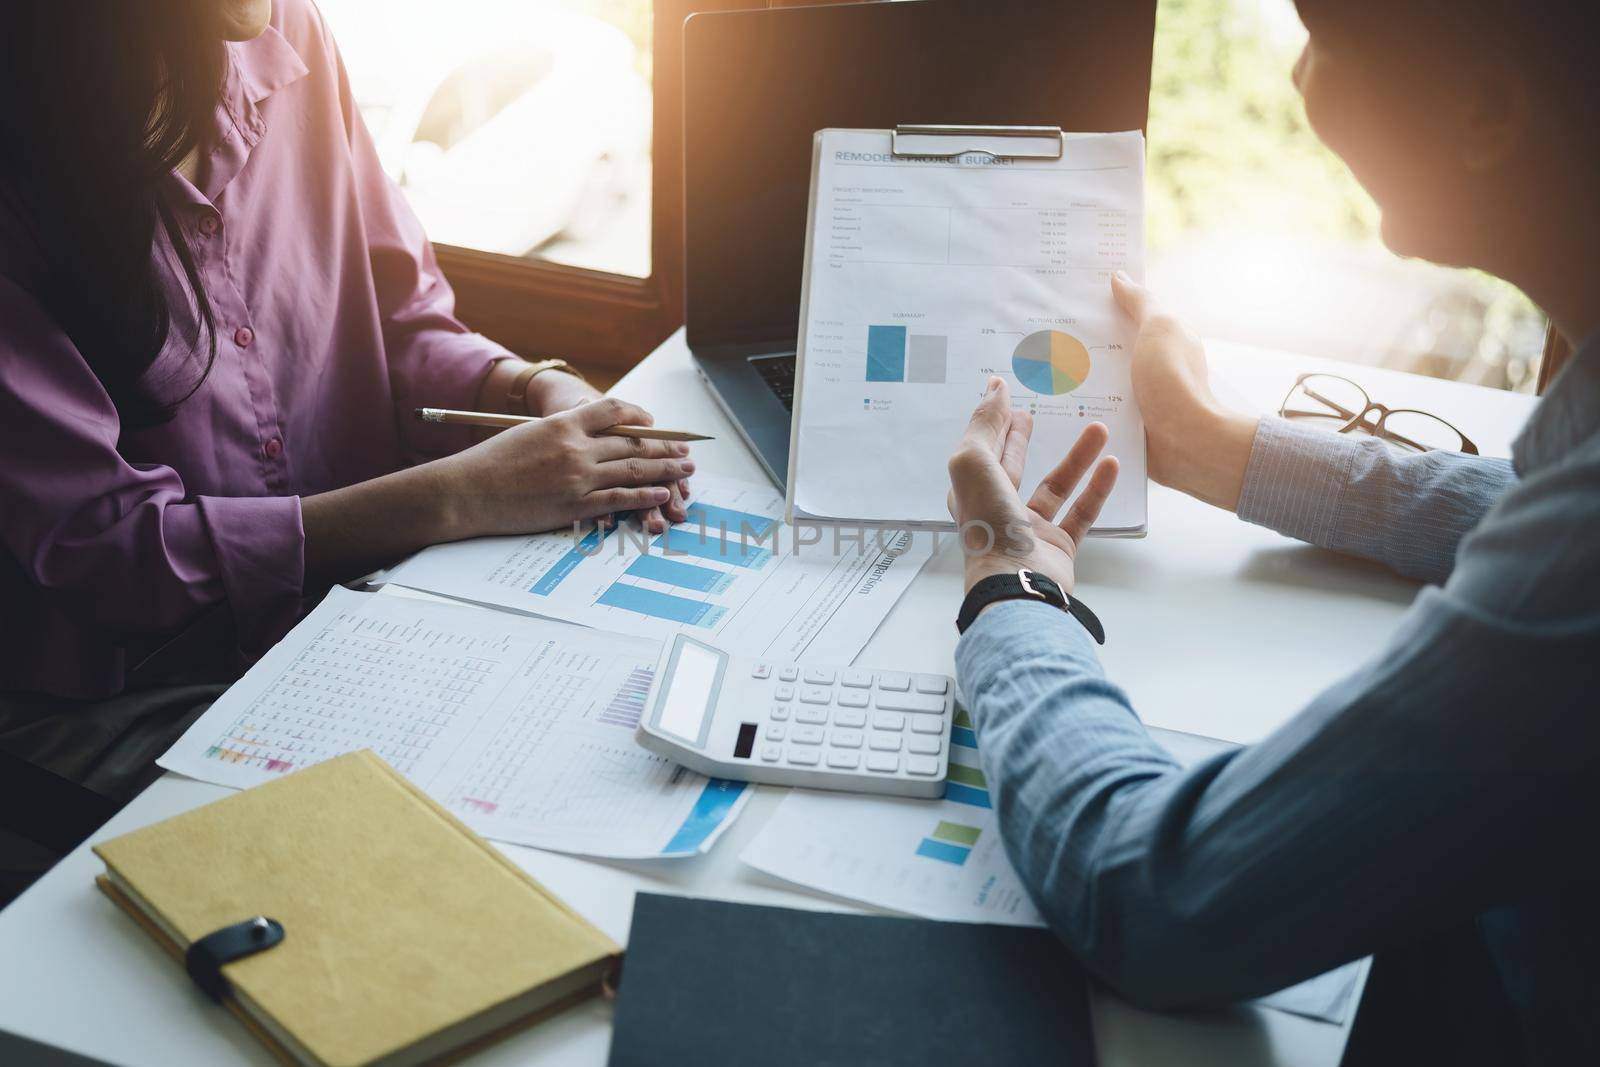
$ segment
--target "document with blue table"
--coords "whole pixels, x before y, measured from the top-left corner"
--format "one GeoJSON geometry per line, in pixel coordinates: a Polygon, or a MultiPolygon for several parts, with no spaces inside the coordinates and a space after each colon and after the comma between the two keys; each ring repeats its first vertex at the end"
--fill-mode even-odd
{"type": "Polygon", "coordinates": [[[1090,422],[1104,422],[1123,471],[1093,533],[1138,537],[1146,528],[1146,456],[1142,421],[1132,395],[1129,367],[1135,331],[1112,299],[1109,281],[1116,270],[1142,276],[1144,144],[1140,132],[1054,135],[1048,152],[1011,156],[1016,139],[965,133],[947,146],[960,154],[937,157],[896,152],[897,138],[885,130],[824,130],[816,135],[790,453],[788,512],[791,519],[949,529],[947,461],[991,375],[1008,380],[1014,409],[1034,417],[1033,444],[1021,483],[1026,498],[1090,422]]]}

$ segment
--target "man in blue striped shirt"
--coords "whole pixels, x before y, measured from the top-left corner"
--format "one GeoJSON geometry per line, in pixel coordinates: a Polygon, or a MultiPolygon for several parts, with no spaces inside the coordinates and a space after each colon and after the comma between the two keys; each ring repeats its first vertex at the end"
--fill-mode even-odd
{"type": "MultiPolygon", "coordinates": [[[[1054,929],[1097,976],[1139,1003],[1174,1007],[1223,1003],[1266,993],[1371,953],[1386,954],[1464,930],[1499,970],[1472,987],[1459,953],[1413,976],[1412,1032],[1381,1035],[1365,1052],[1383,1063],[1600,1063],[1600,1036],[1588,1019],[1599,1002],[1600,616],[1600,207],[1593,186],[1600,161],[1600,87],[1580,4],[1513,5],[1509,0],[1299,0],[1311,38],[1294,74],[1314,126],[1380,203],[1385,240],[1400,253],[1487,269],[1522,286],[1567,338],[1588,338],[1542,400],[1506,461],[1442,452],[1403,455],[1372,435],[1340,435],[1227,411],[1208,390],[1203,349],[1135,283],[1119,277],[1114,294],[1140,327],[1133,377],[1148,428],[1152,477],[1255,522],[1320,546],[1370,557],[1427,583],[1381,656],[1323,694],[1267,740],[1182,770],[1143,730],[1125,694],[1102,672],[1090,634],[1070,614],[1026,596],[989,603],[966,628],[956,658],[1011,857],[1054,929]]],[[[1093,426],[1029,502],[1016,494],[1030,425],[995,378],[950,466],[955,519],[1013,532],[967,562],[967,587],[1029,569],[1072,591],[1073,558],[1117,474],[1114,460],[1095,461],[1106,434],[1093,426]],[[1059,523],[1056,516],[1086,475],[1089,485],[1059,523]]]]}

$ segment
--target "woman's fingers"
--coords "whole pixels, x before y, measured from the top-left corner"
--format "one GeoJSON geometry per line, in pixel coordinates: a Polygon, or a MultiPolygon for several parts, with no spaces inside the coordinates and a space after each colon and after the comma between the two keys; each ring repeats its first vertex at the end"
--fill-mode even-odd
{"type": "Polygon", "coordinates": [[[571,410],[580,428],[591,434],[619,425],[653,425],[653,417],[642,408],[612,397],[608,397],[585,404],[571,410]]]}
{"type": "Polygon", "coordinates": [[[685,457],[689,455],[689,445],[679,442],[668,442],[629,437],[602,436],[593,438],[589,446],[589,452],[598,463],[634,457],[654,458],[685,457]]]}
{"type": "Polygon", "coordinates": [[[659,507],[668,501],[670,494],[664,486],[643,486],[639,487],[619,487],[600,489],[590,493],[582,500],[583,513],[578,518],[592,518],[620,513],[646,510],[659,507]]]}
{"type": "Polygon", "coordinates": [[[667,483],[670,495],[668,503],[660,509],[665,519],[672,523],[681,523],[687,519],[687,512],[681,488],[683,480],[674,480],[667,483]]]}
{"type": "Polygon", "coordinates": [[[670,523],[660,507],[645,510],[640,516],[642,527],[646,532],[654,534],[665,532],[670,523]]]}
{"type": "Polygon", "coordinates": [[[1094,462],[1109,440],[1109,432],[1103,423],[1092,423],[1086,428],[1060,463],[1044,477],[1028,502],[1028,508],[1052,524],[1060,510],[1094,462]]]}
{"type": "Polygon", "coordinates": [[[1100,460],[1094,469],[1088,485],[1059,525],[1075,545],[1081,544],[1094,523],[1116,483],[1119,470],[1118,462],[1115,457],[1108,456],[1100,460]]]}
{"type": "Polygon", "coordinates": [[[684,458],[652,459],[632,457],[627,459],[600,463],[595,466],[592,487],[601,489],[621,486],[664,485],[676,482],[692,474],[695,469],[694,461],[684,458]]]}

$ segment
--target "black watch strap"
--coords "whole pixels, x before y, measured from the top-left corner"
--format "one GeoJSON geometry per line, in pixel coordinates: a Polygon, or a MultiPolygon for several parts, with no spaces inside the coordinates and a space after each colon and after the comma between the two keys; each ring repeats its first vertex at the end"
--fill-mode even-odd
{"type": "Polygon", "coordinates": [[[1044,602],[1065,611],[1074,617],[1099,644],[1105,644],[1105,632],[1100,620],[1082,601],[1065,593],[1054,580],[1038,572],[1022,568],[1017,573],[990,576],[975,584],[964,600],[956,621],[958,632],[963,633],[970,627],[984,607],[1000,601],[1018,599],[1044,602]]]}

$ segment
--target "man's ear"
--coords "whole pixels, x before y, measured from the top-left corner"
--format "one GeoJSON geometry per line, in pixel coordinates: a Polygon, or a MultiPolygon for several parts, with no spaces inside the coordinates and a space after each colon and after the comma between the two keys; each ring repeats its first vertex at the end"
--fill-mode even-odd
{"type": "Polygon", "coordinates": [[[1530,92],[1523,74],[1505,66],[1485,64],[1463,72],[1450,119],[1462,164],[1469,173],[1486,173],[1502,166],[1524,147],[1525,138],[1532,121],[1530,92]]]}

